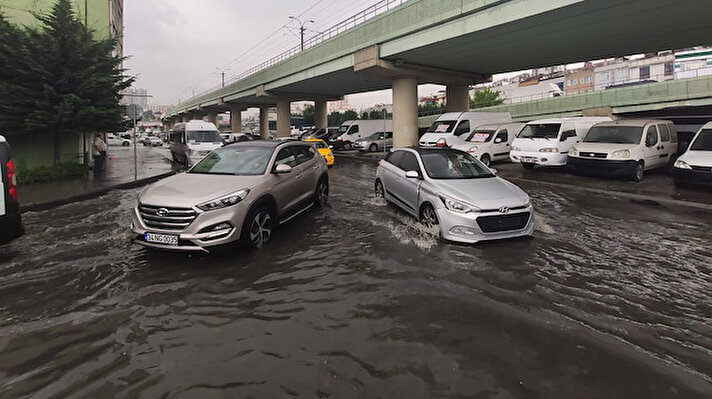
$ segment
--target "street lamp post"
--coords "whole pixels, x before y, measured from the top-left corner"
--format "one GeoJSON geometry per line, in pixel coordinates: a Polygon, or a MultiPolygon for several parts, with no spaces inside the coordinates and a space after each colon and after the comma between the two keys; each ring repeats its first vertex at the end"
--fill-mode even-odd
{"type": "Polygon", "coordinates": [[[304,51],[304,36],[306,28],[304,26],[305,24],[310,23],[316,23],[312,20],[308,20],[303,22],[298,18],[293,16],[289,16],[289,18],[294,20],[298,22],[300,25],[300,29],[301,47],[301,51],[304,51]]]}

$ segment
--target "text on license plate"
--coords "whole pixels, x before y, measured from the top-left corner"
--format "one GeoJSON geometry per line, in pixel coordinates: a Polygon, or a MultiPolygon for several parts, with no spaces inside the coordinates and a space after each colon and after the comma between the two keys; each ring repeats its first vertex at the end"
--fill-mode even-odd
{"type": "Polygon", "coordinates": [[[144,233],[144,240],[147,242],[167,245],[176,246],[178,245],[178,236],[176,235],[157,234],[153,233],[144,233]]]}
{"type": "Polygon", "coordinates": [[[522,162],[529,163],[535,163],[539,160],[537,158],[533,157],[520,157],[520,161],[522,162]]]}

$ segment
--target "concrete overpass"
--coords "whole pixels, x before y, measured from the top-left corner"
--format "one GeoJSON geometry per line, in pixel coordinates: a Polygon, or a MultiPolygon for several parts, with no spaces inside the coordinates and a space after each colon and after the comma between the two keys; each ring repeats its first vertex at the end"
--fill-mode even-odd
{"type": "Polygon", "coordinates": [[[484,81],[496,73],[637,53],[705,44],[712,35],[712,2],[707,0],[504,0],[410,0],[395,8],[266,68],[260,69],[225,87],[180,104],[168,114],[169,121],[205,115],[216,119],[217,112],[229,109],[238,121],[240,112],[248,107],[261,107],[262,135],[266,134],[267,107],[277,106],[278,137],[289,136],[289,101],[315,100],[318,126],[326,125],[326,101],[350,94],[392,88],[394,107],[394,141],[397,146],[417,144],[417,84],[436,83],[447,85],[447,110],[464,111],[469,107],[467,85],[484,81]]]}

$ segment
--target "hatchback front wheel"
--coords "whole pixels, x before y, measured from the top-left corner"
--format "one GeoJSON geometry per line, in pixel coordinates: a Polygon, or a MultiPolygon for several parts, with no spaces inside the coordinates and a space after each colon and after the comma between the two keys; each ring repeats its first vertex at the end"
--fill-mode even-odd
{"type": "Polygon", "coordinates": [[[430,228],[434,227],[439,225],[437,215],[434,208],[430,205],[424,205],[420,213],[420,223],[424,225],[425,227],[430,228]]]}

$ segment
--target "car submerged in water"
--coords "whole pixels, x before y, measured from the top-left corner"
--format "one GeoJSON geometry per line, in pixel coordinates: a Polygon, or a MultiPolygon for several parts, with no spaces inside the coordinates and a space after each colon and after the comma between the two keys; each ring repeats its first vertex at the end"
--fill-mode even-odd
{"type": "Polygon", "coordinates": [[[426,227],[439,225],[441,237],[445,240],[464,243],[475,243],[482,241],[533,235],[533,209],[528,195],[517,186],[496,176],[493,171],[466,152],[447,148],[394,148],[379,164],[376,174],[375,195],[395,204],[418,219],[426,227]]]}
{"type": "Polygon", "coordinates": [[[297,141],[250,141],[230,144],[215,150],[186,172],[162,180],[151,185],[139,194],[137,205],[133,211],[131,228],[136,243],[153,248],[177,251],[201,251],[206,252],[241,241],[248,247],[259,248],[269,242],[277,226],[290,220],[313,206],[324,207],[327,201],[329,186],[326,163],[311,144],[297,141]]]}

